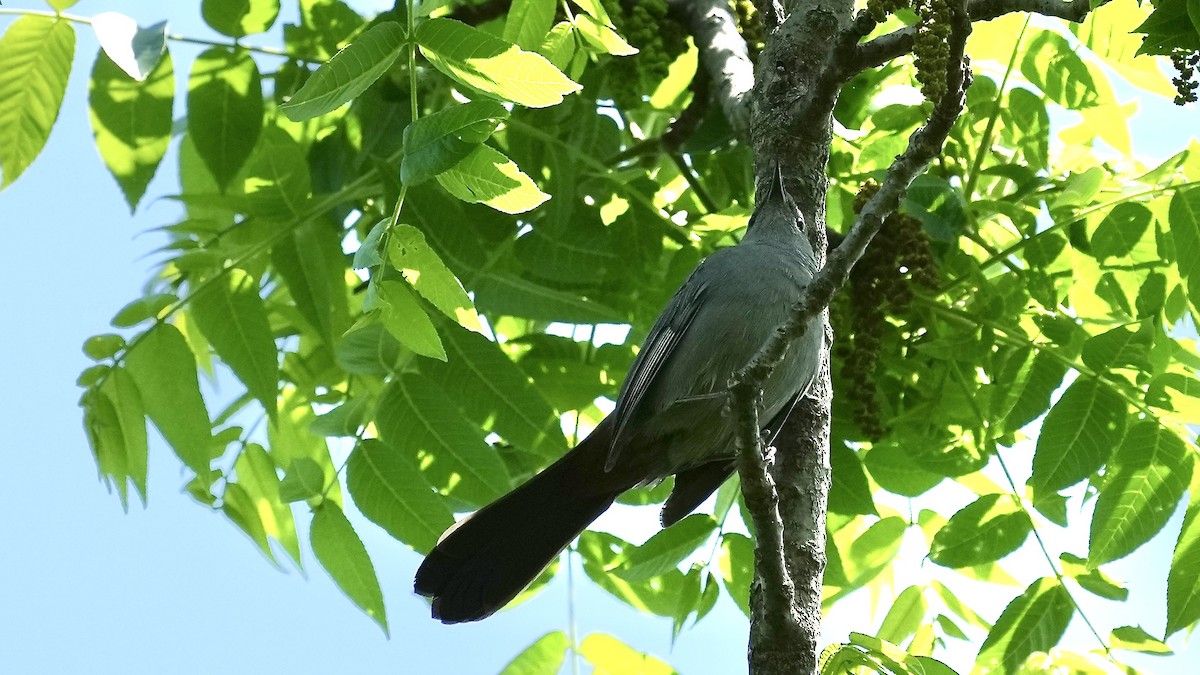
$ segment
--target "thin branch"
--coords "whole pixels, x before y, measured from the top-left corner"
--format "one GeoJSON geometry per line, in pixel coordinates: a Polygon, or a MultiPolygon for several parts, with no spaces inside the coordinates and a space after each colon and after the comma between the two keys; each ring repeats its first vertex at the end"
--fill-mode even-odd
{"type": "MultiPolygon", "coordinates": [[[[988,21],[1013,12],[1027,12],[1065,19],[1074,22],[1081,22],[1090,11],[1089,0],[971,0],[967,6],[971,21],[988,21]]],[[[858,46],[857,54],[847,69],[847,74],[852,75],[865,69],[878,66],[908,53],[912,50],[917,27],[913,25],[879,37],[858,46]]],[[[868,32],[875,27],[874,21],[861,12],[847,31],[855,40],[865,36],[864,29],[868,32]]]]}
{"type": "Polygon", "coordinates": [[[715,85],[715,95],[731,126],[739,136],[746,137],[750,119],[748,96],[754,85],[754,67],[749,57],[746,43],[737,30],[737,22],[727,0],[667,0],[671,12],[692,34],[700,54],[701,61],[715,85]]]}
{"type": "Polygon", "coordinates": [[[802,631],[796,611],[795,584],[786,566],[782,518],[779,509],[778,493],[764,457],[759,432],[759,412],[762,394],[761,384],[744,379],[731,385],[731,415],[739,422],[735,442],[741,487],[755,530],[755,556],[756,568],[766,590],[762,594],[764,605],[764,616],[768,618],[767,628],[772,630],[772,640],[786,640],[802,631]]]}

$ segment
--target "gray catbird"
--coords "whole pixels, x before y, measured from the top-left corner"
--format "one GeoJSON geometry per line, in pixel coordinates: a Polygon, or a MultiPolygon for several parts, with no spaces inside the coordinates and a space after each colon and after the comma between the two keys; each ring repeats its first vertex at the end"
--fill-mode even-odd
{"type": "MultiPolygon", "coordinates": [[[[675,485],[662,510],[662,524],[666,528],[692,511],[726,480],[735,468],[733,435],[735,422],[725,414],[730,376],[748,362],[787,316],[815,272],[815,255],[799,225],[801,214],[783,187],[779,169],[763,184],[744,239],[738,245],[717,251],[704,260],[677,291],[651,329],[621,389],[614,411],[571,451],[515,490],[448,529],[417,571],[414,585],[416,593],[432,598],[432,616],[448,624],[486,618],[509,602],[625,490],[675,474],[675,485]]],[[[796,400],[810,386],[818,366],[823,333],[815,322],[790,349],[764,386],[762,418],[776,431],[796,400]]]]}

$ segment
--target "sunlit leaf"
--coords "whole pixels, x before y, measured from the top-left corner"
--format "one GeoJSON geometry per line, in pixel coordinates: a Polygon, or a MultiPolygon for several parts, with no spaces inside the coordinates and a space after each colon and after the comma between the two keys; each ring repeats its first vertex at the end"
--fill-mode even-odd
{"type": "Polygon", "coordinates": [[[579,90],[580,86],[568,78],[541,55],[523,50],[517,46],[453,19],[437,18],[425,22],[417,27],[416,37],[422,53],[439,70],[467,85],[506,100],[529,107],[539,108],[559,104],[564,96],[579,90]]]}
{"type": "Polygon", "coordinates": [[[450,400],[449,395],[430,379],[411,373],[395,379],[384,393],[378,406],[376,424],[384,442],[422,468],[426,480],[442,491],[470,503],[481,504],[491,502],[510,488],[507,472],[497,452],[485,442],[479,429],[459,412],[450,400]]]}
{"type": "Polygon", "coordinates": [[[2,187],[14,182],[29,166],[41,151],[57,118],[65,92],[74,54],[75,34],[70,22],[40,16],[26,15],[18,18],[8,26],[0,40],[0,61],[4,66],[0,71],[0,173],[3,179],[2,187]]]}
{"type": "Polygon", "coordinates": [[[393,449],[377,440],[368,439],[359,443],[347,461],[347,486],[355,503],[365,516],[383,528],[395,538],[410,545],[418,551],[426,552],[432,549],[441,534],[455,521],[444,501],[436,496],[432,487],[406,454],[393,449]]]}
{"type": "Polygon", "coordinates": [[[1066,390],[1044,419],[1033,462],[1033,474],[1029,482],[1042,489],[1055,491],[1073,485],[1101,467],[1111,455],[1123,436],[1127,414],[1127,404],[1105,382],[1096,378],[1081,376],[1066,390]]]}
{"type": "Polygon", "coordinates": [[[280,10],[280,0],[202,0],[201,13],[206,23],[221,34],[236,38],[266,31],[274,22],[280,10]]]}
{"type": "Polygon", "coordinates": [[[1033,529],[1028,515],[1007,495],[991,494],[984,496],[957,512],[935,536],[931,544],[930,559],[935,563],[949,567],[967,567],[996,561],[1020,547],[1033,529]]]}
{"type": "Polygon", "coordinates": [[[566,634],[560,631],[555,631],[542,636],[519,654],[501,671],[499,675],[550,675],[558,673],[566,657],[566,652],[570,644],[566,634]]]}
{"type": "Polygon", "coordinates": [[[401,180],[408,185],[418,184],[452,167],[471,153],[474,148],[489,138],[500,122],[508,117],[508,111],[498,101],[480,100],[454,106],[420,118],[409,125],[404,132],[404,156],[401,166],[401,180]]]}
{"type": "Polygon", "coordinates": [[[594,666],[593,675],[671,675],[676,672],[666,663],[652,656],[636,651],[613,636],[599,633],[594,633],[584,638],[579,649],[581,655],[594,666]]]}
{"type": "Polygon", "coordinates": [[[330,502],[324,502],[317,508],[311,524],[310,540],[314,555],[346,595],[388,633],[387,619],[382,595],[373,564],[358,534],[337,505],[330,502]]]}
{"type": "Polygon", "coordinates": [[[676,568],[682,560],[705,542],[716,528],[716,521],[708,514],[693,514],[653,536],[642,545],[630,551],[623,564],[615,573],[628,581],[642,581],[662,574],[669,570],[676,568]]]}
{"type": "Polygon", "coordinates": [[[483,203],[501,212],[513,214],[530,211],[549,199],[550,195],[543,192],[506,156],[487,145],[479,145],[468,155],[452,167],[437,175],[438,182],[450,193],[468,203],[483,203]]]}
{"type": "Polygon", "coordinates": [[[1012,601],[1005,609],[982,644],[975,663],[975,668],[981,672],[1015,673],[1031,653],[1046,651],[1058,644],[1074,613],[1075,607],[1065,588],[1053,578],[1042,578],[1030,585],[1023,594],[1012,601]]]}

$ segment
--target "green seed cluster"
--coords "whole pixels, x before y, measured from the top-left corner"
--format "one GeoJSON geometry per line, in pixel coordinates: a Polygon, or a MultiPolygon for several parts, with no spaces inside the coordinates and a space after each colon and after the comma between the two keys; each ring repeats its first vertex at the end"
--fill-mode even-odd
{"type": "Polygon", "coordinates": [[[688,32],[668,15],[668,7],[665,0],[600,0],[620,35],[640,52],[636,56],[614,59],[608,65],[609,75],[608,82],[613,100],[621,107],[635,107],[641,103],[644,95],[655,90],[668,73],[670,65],[687,49],[688,32]]]}
{"type": "MultiPolygon", "coordinates": [[[[875,381],[876,369],[882,349],[887,315],[902,316],[907,313],[913,297],[913,282],[929,289],[937,287],[937,275],[928,238],[917,219],[907,215],[896,213],[889,217],[851,273],[848,293],[833,307],[834,321],[845,333],[838,336],[835,350],[841,365],[841,374],[850,384],[846,397],[851,406],[855,422],[869,439],[878,440],[884,433],[875,381]]],[[[857,213],[878,189],[879,185],[869,180],[858,192],[854,208],[857,213]]]]}
{"type": "Polygon", "coordinates": [[[755,61],[764,47],[765,37],[765,28],[758,12],[752,0],[731,0],[730,4],[737,22],[738,31],[746,42],[750,58],[755,61]]]}
{"type": "Polygon", "coordinates": [[[914,47],[914,59],[917,71],[917,79],[927,100],[936,103],[945,95],[947,87],[946,80],[950,50],[948,40],[951,32],[952,10],[947,0],[917,0],[914,8],[920,19],[917,29],[914,47]]]}
{"type": "Polygon", "coordinates": [[[866,7],[866,11],[876,23],[882,23],[886,20],[887,16],[901,9],[905,9],[911,7],[911,0],[868,0],[866,7]]]}
{"type": "Polygon", "coordinates": [[[1200,88],[1200,83],[1197,79],[1197,72],[1200,68],[1200,51],[1191,51],[1183,49],[1176,49],[1171,52],[1170,58],[1178,74],[1172,81],[1178,91],[1174,101],[1176,105],[1183,105],[1197,101],[1197,89],[1200,88]]]}

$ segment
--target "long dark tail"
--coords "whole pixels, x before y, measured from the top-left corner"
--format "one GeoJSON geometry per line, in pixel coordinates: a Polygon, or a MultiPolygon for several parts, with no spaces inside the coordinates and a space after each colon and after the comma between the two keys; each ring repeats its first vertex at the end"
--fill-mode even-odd
{"type": "Polygon", "coordinates": [[[601,423],[592,434],[559,460],[510,493],[450,528],[421,564],[415,576],[414,589],[418,594],[432,598],[432,616],[446,623],[474,621],[488,617],[513,599],[585,528],[611,505],[617,496],[638,481],[627,484],[617,476],[603,471],[609,443],[609,425],[601,423]]]}

